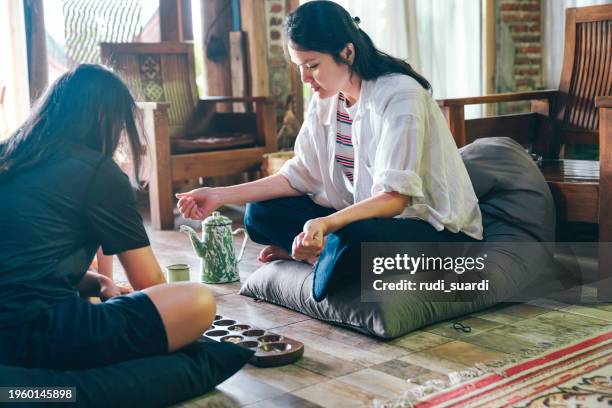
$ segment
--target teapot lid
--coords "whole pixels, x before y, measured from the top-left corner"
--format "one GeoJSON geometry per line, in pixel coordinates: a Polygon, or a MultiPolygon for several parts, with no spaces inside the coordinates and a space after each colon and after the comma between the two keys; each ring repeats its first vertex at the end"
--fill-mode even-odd
{"type": "Polygon", "coordinates": [[[220,226],[231,225],[232,222],[228,217],[221,215],[219,211],[213,211],[212,214],[203,221],[203,225],[206,226],[220,226]]]}

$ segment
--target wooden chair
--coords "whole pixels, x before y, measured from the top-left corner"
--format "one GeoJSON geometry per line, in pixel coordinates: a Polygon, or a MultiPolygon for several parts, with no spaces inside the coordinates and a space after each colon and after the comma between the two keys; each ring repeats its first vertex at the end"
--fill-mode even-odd
{"type": "Polygon", "coordinates": [[[601,293],[609,299],[612,294],[612,282],[610,278],[612,269],[612,250],[607,243],[612,240],[612,4],[578,8],[566,9],[565,48],[559,90],[510,93],[477,97],[440,100],[439,104],[446,116],[458,147],[477,139],[492,136],[509,136],[525,145],[531,145],[534,152],[544,156],[542,171],[547,181],[555,200],[558,220],[563,221],[573,221],[599,224],[600,251],[599,255],[600,287],[601,293]],[[464,120],[464,105],[518,101],[531,100],[531,113],[464,120]],[[560,156],[561,147],[566,144],[599,144],[599,161],[575,160],[563,160],[560,156]]]}
{"type": "Polygon", "coordinates": [[[143,113],[145,131],[151,142],[152,173],[149,185],[149,191],[152,226],[157,229],[170,229],[174,227],[174,214],[173,181],[230,175],[248,171],[257,171],[261,164],[263,154],[276,150],[276,119],[273,99],[265,97],[216,97],[198,98],[195,80],[193,43],[162,42],[158,43],[100,43],[102,60],[113,68],[126,82],[135,94],[143,113]],[[238,113],[218,112],[219,104],[229,102],[254,104],[254,112],[238,113]]]}

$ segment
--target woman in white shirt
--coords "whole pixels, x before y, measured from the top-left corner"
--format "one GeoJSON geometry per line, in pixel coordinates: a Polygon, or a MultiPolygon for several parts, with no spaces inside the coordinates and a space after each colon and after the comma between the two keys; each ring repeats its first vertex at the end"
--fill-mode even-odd
{"type": "Polygon", "coordinates": [[[284,32],[286,50],[292,62],[299,68],[303,82],[310,85],[314,93],[305,121],[296,140],[295,157],[286,163],[277,174],[256,181],[228,187],[198,189],[179,195],[178,207],[184,216],[201,220],[222,204],[247,204],[245,225],[253,241],[268,245],[259,256],[261,262],[283,259],[303,260],[314,265],[313,297],[320,302],[334,283],[347,274],[359,274],[361,242],[460,242],[482,239],[482,221],[477,199],[466,170],[443,116],[430,94],[431,85],[405,62],[379,51],[365,32],[358,27],[359,20],[335,3],[328,1],[313,1],[304,4],[287,16],[284,32]]]}

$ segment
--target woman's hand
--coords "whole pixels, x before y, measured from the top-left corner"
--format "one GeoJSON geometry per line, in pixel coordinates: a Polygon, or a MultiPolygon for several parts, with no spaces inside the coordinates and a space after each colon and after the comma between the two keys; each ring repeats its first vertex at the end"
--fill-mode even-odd
{"type": "Polygon", "coordinates": [[[110,278],[103,275],[98,274],[97,278],[100,288],[100,299],[104,301],[116,296],[118,296],[130,293],[133,291],[130,287],[115,284],[115,282],[110,278]]]}
{"type": "Polygon", "coordinates": [[[201,220],[207,217],[217,208],[225,203],[220,202],[216,188],[211,188],[206,187],[189,191],[191,192],[175,194],[179,200],[177,206],[182,216],[186,218],[201,220]]]}
{"type": "Polygon", "coordinates": [[[316,218],[308,221],[304,224],[303,231],[295,237],[292,247],[292,257],[297,260],[303,260],[309,263],[313,264],[320,254],[323,249],[325,241],[325,238],[329,231],[329,225],[325,218],[316,218]]]}

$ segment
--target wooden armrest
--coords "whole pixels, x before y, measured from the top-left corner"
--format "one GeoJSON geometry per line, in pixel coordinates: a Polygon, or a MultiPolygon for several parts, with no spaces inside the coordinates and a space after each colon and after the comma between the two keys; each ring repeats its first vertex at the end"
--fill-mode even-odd
{"type": "Polygon", "coordinates": [[[474,97],[456,98],[445,99],[437,100],[438,105],[442,107],[451,106],[460,106],[478,104],[493,103],[502,102],[521,101],[543,99],[551,99],[559,92],[556,90],[542,90],[540,91],[518,92],[508,93],[504,93],[474,97]]]}
{"type": "Polygon", "coordinates": [[[208,97],[203,97],[199,99],[199,102],[204,102],[223,103],[227,102],[238,103],[245,103],[252,102],[259,103],[257,102],[270,103],[274,103],[274,98],[266,96],[249,97],[227,96],[210,96],[208,97]]]}
{"type": "Polygon", "coordinates": [[[595,97],[595,106],[599,108],[612,108],[612,96],[599,96],[595,97]]]}
{"type": "Polygon", "coordinates": [[[169,141],[170,133],[168,125],[168,110],[171,104],[167,102],[151,102],[137,101],[136,104],[137,108],[141,110],[142,128],[147,138],[149,138],[148,142],[152,142],[154,143],[158,140],[163,140],[167,142],[167,148],[169,153],[169,141]]]}

